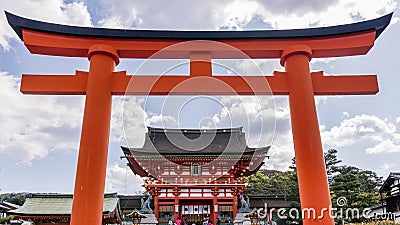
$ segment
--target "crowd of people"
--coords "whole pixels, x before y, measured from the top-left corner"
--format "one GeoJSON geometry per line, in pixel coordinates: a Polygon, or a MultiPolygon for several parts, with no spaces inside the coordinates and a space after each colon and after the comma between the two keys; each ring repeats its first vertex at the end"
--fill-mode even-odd
{"type": "MultiPolygon", "coordinates": [[[[178,216],[174,223],[171,219],[168,224],[168,225],[220,225],[220,223],[219,219],[217,219],[215,224],[214,224],[212,220],[208,219],[205,218],[202,223],[198,223],[194,222],[191,223],[184,219],[185,220],[181,220],[178,216]]],[[[228,225],[232,224],[231,223],[230,219],[227,223],[228,225]]]]}

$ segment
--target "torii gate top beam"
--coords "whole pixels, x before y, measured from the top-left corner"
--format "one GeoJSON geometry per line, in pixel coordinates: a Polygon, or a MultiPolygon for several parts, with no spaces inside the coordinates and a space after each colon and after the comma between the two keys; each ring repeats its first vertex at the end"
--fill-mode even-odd
{"type": "MultiPolygon", "coordinates": [[[[96,28],[69,26],[37,21],[17,16],[7,12],[5,12],[9,23],[27,47],[31,53],[49,55],[81,57],[87,57],[89,47],[103,41],[117,50],[120,58],[147,58],[160,50],[177,43],[190,40],[215,40],[232,46],[247,54],[251,58],[280,58],[284,49],[294,45],[308,45],[312,50],[313,58],[335,57],[366,54],[372,47],[376,39],[390,23],[392,13],[376,19],[351,24],[319,28],[283,30],[231,31],[188,31],[132,30],[96,28]]],[[[210,49],[210,45],[196,45],[192,51],[211,51],[213,59],[238,57],[225,49],[210,49]]],[[[159,55],[160,58],[189,58],[189,49],[183,49],[182,51],[159,55]]]]}

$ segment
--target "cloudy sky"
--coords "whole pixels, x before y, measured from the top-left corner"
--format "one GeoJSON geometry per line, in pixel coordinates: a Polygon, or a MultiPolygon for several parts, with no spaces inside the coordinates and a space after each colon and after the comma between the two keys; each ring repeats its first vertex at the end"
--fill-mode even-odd
{"type": "MultiPolygon", "coordinates": [[[[390,171],[399,171],[400,147],[400,107],[398,103],[400,79],[395,66],[399,59],[400,47],[399,1],[389,0],[283,0],[247,1],[241,0],[167,1],[129,1],[117,0],[113,1],[37,0],[0,1],[0,192],[56,192],[69,193],[73,191],[84,101],[84,96],[45,96],[23,95],[19,92],[21,74],[73,74],[75,70],[88,70],[88,60],[83,58],[67,58],[31,55],[6,22],[3,10],[28,18],[62,24],[96,27],[139,29],[221,30],[282,29],[317,27],[349,23],[375,18],[394,11],[394,17],[390,26],[379,38],[367,56],[311,60],[311,70],[323,70],[327,75],[378,74],[380,92],[374,96],[333,96],[316,98],[321,132],[325,150],[336,148],[343,163],[374,171],[385,178],[390,171]]],[[[159,97],[147,98],[143,97],[114,97],[106,187],[106,192],[135,193],[141,191],[141,178],[135,177],[126,165],[126,160],[119,158],[122,154],[119,145],[140,146],[143,142],[145,125],[188,128],[243,126],[247,134],[249,146],[273,145],[265,166],[270,169],[286,170],[294,154],[287,97],[245,97],[196,97],[167,98],[159,97]]],[[[187,63],[177,61],[168,66],[168,72],[162,65],[154,66],[140,60],[123,60],[116,70],[127,70],[129,74],[144,72],[150,67],[153,73],[187,73],[187,63]]],[[[283,71],[277,60],[238,61],[218,62],[240,74],[259,72],[270,75],[274,70],[283,71]]],[[[216,64],[214,73],[225,73],[226,69],[218,69],[216,64]]]]}

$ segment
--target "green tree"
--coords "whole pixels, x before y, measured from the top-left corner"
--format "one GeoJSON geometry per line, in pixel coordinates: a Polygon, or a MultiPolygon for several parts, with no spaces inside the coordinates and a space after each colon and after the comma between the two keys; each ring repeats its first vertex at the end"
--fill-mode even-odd
{"type": "MultiPolygon", "coordinates": [[[[382,183],[382,177],[377,176],[375,172],[367,170],[363,170],[353,166],[340,165],[342,161],[337,156],[338,151],[334,149],[330,149],[324,153],[326,169],[330,188],[333,207],[338,207],[344,209],[345,211],[349,208],[355,208],[362,212],[362,210],[368,207],[379,203],[378,189],[382,183]],[[336,203],[339,197],[347,200],[346,205],[340,206],[336,203]]],[[[290,202],[292,207],[300,208],[300,201],[297,176],[296,159],[293,157],[289,170],[284,172],[269,170],[261,170],[249,178],[249,187],[245,194],[285,194],[286,200],[290,202]]],[[[357,222],[362,220],[353,219],[349,219],[348,222],[357,222]]]]}
{"type": "MultiPolygon", "coordinates": [[[[379,203],[378,189],[382,183],[382,177],[377,176],[375,172],[360,169],[353,166],[341,166],[336,168],[335,169],[336,175],[332,179],[330,183],[330,188],[333,207],[344,210],[345,211],[349,209],[357,209],[361,212],[368,207],[379,203]]],[[[355,215],[344,215],[346,216],[345,220],[349,222],[360,222],[364,219],[355,215]]]]}
{"type": "Polygon", "coordinates": [[[324,153],[324,155],[326,170],[329,183],[330,182],[332,181],[333,177],[337,172],[338,164],[342,162],[342,160],[339,160],[337,156],[337,150],[335,149],[329,149],[328,151],[324,153]]]}
{"type": "Polygon", "coordinates": [[[23,205],[24,201],[25,203],[26,198],[30,196],[30,194],[28,193],[5,193],[0,195],[0,201],[5,201],[18,205],[23,205]]]}
{"type": "MultiPolygon", "coordinates": [[[[297,173],[295,170],[291,170],[283,172],[274,170],[261,170],[248,178],[249,186],[245,193],[246,194],[283,194],[286,196],[286,200],[290,202],[290,208],[296,208],[300,209],[299,199],[299,195],[297,177],[297,173]]],[[[288,221],[295,221],[300,224],[302,222],[297,218],[288,218],[288,221]]]]}
{"type": "Polygon", "coordinates": [[[266,192],[268,184],[269,186],[268,179],[262,172],[259,171],[252,175],[253,176],[248,177],[248,181],[249,185],[245,192],[243,193],[248,194],[259,194],[259,195],[267,193],[266,192]]]}
{"type": "Polygon", "coordinates": [[[294,201],[298,202],[299,200],[298,194],[297,173],[291,170],[283,172],[274,170],[261,170],[249,177],[248,180],[249,186],[245,192],[245,194],[285,194],[288,201],[294,201]]]}

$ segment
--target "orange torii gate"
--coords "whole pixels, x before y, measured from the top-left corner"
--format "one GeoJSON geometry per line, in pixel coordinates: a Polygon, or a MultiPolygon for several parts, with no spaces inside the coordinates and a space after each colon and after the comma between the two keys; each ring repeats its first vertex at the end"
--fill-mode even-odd
{"type": "Polygon", "coordinates": [[[227,95],[231,94],[248,95],[269,94],[264,85],[259,85],[266,81],[270,84],[272,93],[276,95],[289,95],[292,129],[295,148],[301,204],[302,208],[315,208],[317,218],[304,218],[305,224],[334,224],[330,211],[331,202],[314,99],[314,95],[334,95],[375,94],[379,91],[376,75],[348,76],[323,76],[322,72],[310,73],[309,62],[312,58],[336,57],[366,54],[373,46],[375,40],[389,24],[392,13],[377,19],[352,24],[320,28],[288,30],[248,31],[171,31],[125,30],[77,27],[41,22],[24,18],[5,12],[9,23],[31,53],[57,56],[88,57],[90,64],[89,72],[77,71],[75,75],[22,75],[21,91],[26,94],[86,95],[72,212],[71,224],[99,225],[101,221],[109,136],[112,95],[139,95],[143,94],[156,95],[176,94],[185,95],[207,94],[212,95],[227,95]],[[211,59],[232,58],[231,52],[205,44],[196,44],[180,51],[174,51],[162,54],[161,58],[183,58],[190,59],[190,76],[127,76],[125,72],[113,72],[120,58],[148,58],[159,51],[169,46],[191,40],[211,40],[221,42],[240,50],[252,58],[280,58],[286,72],[275,72],[273,76],[249,76],[245,78],[237,76],[212,76],[211,59]],[[200,83],[171,93],[172,89],[182,82],[198,76],[213,77],[213,79],[200,80],[200,83]],[[233,91],[219,90],[214,82],[222,82],[231,87],[233,91]],[[140,85],[133,91],[126,93],[129,82],[140,85]],[[148,88],[148,82],[158,81],[148,88]]]}

